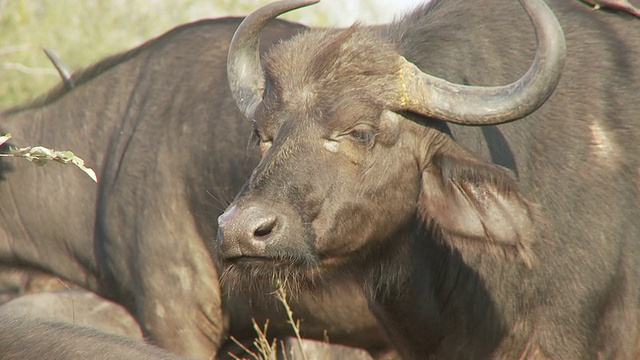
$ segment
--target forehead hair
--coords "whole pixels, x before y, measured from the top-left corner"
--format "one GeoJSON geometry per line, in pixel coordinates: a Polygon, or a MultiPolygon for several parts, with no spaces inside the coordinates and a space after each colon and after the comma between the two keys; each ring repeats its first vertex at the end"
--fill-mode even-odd
{"type": "Polygon", "coordinates": [[[346,102],[354,106],[358,104],[370,104],[381,109],[384,103],[384,99],[392,89],[398,70],[398,55],[393,45],[386,41],[371,29],[363,26],[355,25],[346,29],[311,30],[273,47],[267,54],[265,60],[267,76],[279,102],[300,108],[318,107],[328,109],[342,106],[346,102]]]}

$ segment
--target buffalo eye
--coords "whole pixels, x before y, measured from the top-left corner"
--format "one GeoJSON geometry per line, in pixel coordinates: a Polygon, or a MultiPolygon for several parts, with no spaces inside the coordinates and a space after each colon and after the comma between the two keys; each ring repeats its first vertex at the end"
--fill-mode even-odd
{"type": "Polygon", "coordinates": [[[359,143],[365,145],[371,145],[373,142],[375,138],[375,134],[373,130],[371,129],[356,128],[349,132],[349,134],[350,138],[359,143]]]}
{"type": "Polygon", "coordinates": [[[257,141],[261,143],[264,142],[271,142],[271,137],[269,136],[259,129],[255,121],[253,121],[253,137],[258,140],[257,141]]]}
{"type": "Polygon", "coordinates": [[[254,138],[258,140],[258,144],[260,153],[261,158],[271,146],[272,142],[271,138],[266,136],[256,129],[254,129],[254,138]]]}

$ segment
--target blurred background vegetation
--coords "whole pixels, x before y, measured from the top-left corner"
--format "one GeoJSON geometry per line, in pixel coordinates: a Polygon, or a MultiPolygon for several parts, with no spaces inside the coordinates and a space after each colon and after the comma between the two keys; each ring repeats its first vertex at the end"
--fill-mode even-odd
{"type": "MultiPolygon", "coordinates": [[[[198,19],[247,14],[271,0],[184,0],[178,1],[155,0],[0,0],[0,110],[28,101],[42,93],[61,80],[42,50],[43,47],[52,48],[73,71],[86,66],[109,54],[129,49],[180,24],[198,19]]],[[[385,0],[325,0],[318,5],[289,14],[284,18],[312,25],[348,26],[356,20],[366,23],[376,23],[390,20],[401,8],[409,6],[418,0],[389,1],[385,0]]]]}

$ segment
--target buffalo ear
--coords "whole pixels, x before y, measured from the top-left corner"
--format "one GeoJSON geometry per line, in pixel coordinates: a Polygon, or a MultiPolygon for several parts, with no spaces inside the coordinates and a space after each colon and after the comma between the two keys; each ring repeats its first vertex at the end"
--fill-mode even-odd
{"type": "Polygon", "coordinates": [[[422,219],[433,228],[447,245],[460,250],[467,248],[476,248],[480,250],[507,256],[517,256],[530,266],[533,260],[530,245],[535,234],[534,229],[537,223],[535,207],[520,195],[517,190],[517,185],[510,171],[499,166],[476,159],[471,154],[454,145],[454,151],[436,154],[422,171],[422,186],[418,207],[422,219]]]}

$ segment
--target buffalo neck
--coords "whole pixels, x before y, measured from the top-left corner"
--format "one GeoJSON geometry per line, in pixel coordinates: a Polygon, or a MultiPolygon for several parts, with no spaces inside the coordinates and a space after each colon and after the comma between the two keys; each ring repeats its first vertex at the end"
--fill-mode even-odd
{"type": "Polygon", "coordinates": [[[505,264],[503,259],[487,257],[468,257],[438,241],[436,231],[417,224],[411,234],[399,234],[391,241],[396,247],[380,252],[386,255],[376,261],[368,271],[365,290],[370,302],[370,307],[403,357],[408,359],[439,358],[461,359],[473,354],[473,358],[491,358],[497,354],[510,355],[516,358],[523,353],[532,334],[531,324],[520,323],[514,314],[517,294],[506,300],[513,306],[505,307],[497,304],[504,304],[503,299],[494,299],[491,288],[496,284],[488,284],[482,279],[487,268],[498,273],[511,270],[506,267],[520,268],[523,264],[515,262],[505,264]]]}

